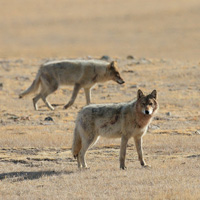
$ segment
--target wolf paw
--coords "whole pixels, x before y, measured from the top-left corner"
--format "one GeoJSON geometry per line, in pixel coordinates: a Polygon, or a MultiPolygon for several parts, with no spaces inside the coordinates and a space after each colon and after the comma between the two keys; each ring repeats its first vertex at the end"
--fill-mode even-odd
{"type": "Polygon", "coordinates": [[[151,165],[150,165],[144,164],[146,165],[141,166],[148,169],[151,168],[151,165]]]}
{"type": "Polygon", "coordinates": [[[126,170],[128,168],[125,166],[120,166],[121,171],[122,170],[126,170]]]}

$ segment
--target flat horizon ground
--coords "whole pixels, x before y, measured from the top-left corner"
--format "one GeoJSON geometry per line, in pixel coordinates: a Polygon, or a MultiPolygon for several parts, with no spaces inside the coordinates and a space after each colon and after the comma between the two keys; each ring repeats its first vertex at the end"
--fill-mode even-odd
{"type": "Polygon", "coordinates": [[[23,0],[15,1],[8,0],[0,2],[0,103],[0,199],[105,199],[200,199],[200,103],[199,99],[200,91],[200,67],[199,58],[200,46],[199,42],[200,28],[200,2],[196,0],[165,2],[156,0],[146,1],[98,1],[94,3],[90,1],[57,1],[53,0],[36,2],[32,0],[27,1],[23,0]],[[119,157],[120,139],[112,139],[108,140],[101,138],[96,145],[89,150],[86,157],[89,170],[78,170],[76,161],[71,154],[71,146],[76,117],[78,112],[85,104],[85,93],[81,90],[73,106],[66,110],[61,109],[69,99],[73,88],[69,86],[62,87],[50,96],[49,100],[55,107],[55,111],[49,111],[40,100],[39,105],[39,111],[34,111],[31,96],[21,99],[17,95],[31,84],[41,63],[50,60],[65,59],[69,58],[98,59],[107,54],[112,59],[117,61],[121,74],[125,81],[125,85],[119,85],[111,81],[104,84],[97,84],[92,91],[92,103],[106,103],[128,101],[136,98],[136,94],[139,87],[146,95],[154,89],[158,90],[159,111],[143,139],[143,147],[145,160],[152,167],[147,169],[141,167],[138,160],[133,139],[129,141],[126,159],[127,170],[119,170],[119,157]],[[45,121],[45,117],[51,117],[54,121],[45,121]],[[135,58],[127,59],[127,55],[131,55],[135,58]]]}

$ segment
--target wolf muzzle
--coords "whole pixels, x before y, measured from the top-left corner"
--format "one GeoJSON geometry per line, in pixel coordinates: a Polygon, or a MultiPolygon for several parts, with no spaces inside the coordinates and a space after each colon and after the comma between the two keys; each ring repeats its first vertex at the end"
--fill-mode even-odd
{"type": "Polygon", "coordinates": [[[126,82],[125,81],[121,79],[118,79],[117,82],[118,84],[122,84],[126,82]]]}

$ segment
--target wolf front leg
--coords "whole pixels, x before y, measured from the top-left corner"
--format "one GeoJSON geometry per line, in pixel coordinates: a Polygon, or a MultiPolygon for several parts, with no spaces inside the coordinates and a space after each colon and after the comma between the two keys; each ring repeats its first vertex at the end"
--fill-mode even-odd
{"type": "Polygon", "coordinates": [[[126,169],[125,164],[126,149],[127,148],[128,138],[126,136],[122,136],[121,140],[120,153],[120,169],[124,169],[122,170],[126,169]]]}
{"type": "Polygon", "coordinates": [[[74,89],[70,100],[64,107],[64,109],[66,109],[72,105],[73,105],[74,102],[76,98],[78,93],[81,88],[80,84],[78,84],[76,83],[74,87],[74,89]]]}
{"type": "Polygon", "coordinates": [[[91,92],[90,88],[84,88],[86,100],[87,105],[91,103],[91,92]]]}
{"type": "Polygon", "coordinates": [[[144,167],[148,167],[148,165],[146,165],[146,164],[143,157],[142,142],[142,137],[136,137],[134,138],[137,151],[138,155],[138,160],[139,158],[140,164],[144,167]]]}

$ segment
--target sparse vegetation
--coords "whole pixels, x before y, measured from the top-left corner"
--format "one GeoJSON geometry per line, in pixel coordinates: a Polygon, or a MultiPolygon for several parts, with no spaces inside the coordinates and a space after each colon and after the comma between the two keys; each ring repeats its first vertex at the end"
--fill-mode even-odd
{"type": "Polygon", "coordinates": [[[66,111],[62,110],[63,102],[69,99],[71,87],[62,88],[50,96],[52,102],[57,105],[55,111],[49,111],[41,100],[39,111],[34,111],[32,105],[31,98],[23,99],[18,99],[18,93],[29,85],[33,78],[32,74],[37,71],[39,60],[33,62],[31,68],[26,66],[25,61],[15,66],[16,60],[9,61],[8,71],[1,65],[2,76],[0,81],[4,83],[4,88],[0,92],[1,103],[0,152],[0,190],[2,199],[25,199],[29,198],[36,199],[131,199],[196,199],[200,197],[199,189],[200,181],[199,165],[200,151],[199,143],[200,139],[198,132],[200,128],[199,123],[200,118],[198,109],[199,105],[198,93],[199,75],[199,70],[190,64],[186,68],[184,64],[172,63],[167,65],[167,74],[165,70],[166,65],[159,61],[151,60],[151,64],[131,64],[129,60],[123,59],[118,61],[119,67],[126,82],[124,86],[107,83],[103,85],[98,85],[94,88],[92,101],[98,103],[127,101],[135,97],[138,86],[148,92],[155,88],[158,90],[160,109],[158,114],[151,125],[147,134],[144,138],[144,152],[146,161],[153,167],[149,169],[140,168],[133,140],[130,140],[127,155],[127,163],[128,169],[124,171],[120,170],[118,165],[120,140],[106,140],[102,138],[87,154],[90,170],[78,171],[76,161],[72,158],[71,151],[72,136],[76,115],[79,109],[78,104],[84,107],[85,99],[83,91],[79,95],[74,106],[66,111]],[[174,72],[175,66],[179,66],[179,78],[174,72]],[[147,73],[153,75],[140,80],[147,73]],[[189,74],[187,84],[185,80],[185,74],[189,74]],[[46,117],[51,117],[54,121],[46,121],[46,117]],[[129,73],[132,68],[136,75],[129,73]],[[135,83],[137,87],[131,87],[135,83]]]}

